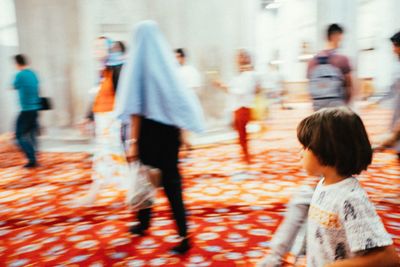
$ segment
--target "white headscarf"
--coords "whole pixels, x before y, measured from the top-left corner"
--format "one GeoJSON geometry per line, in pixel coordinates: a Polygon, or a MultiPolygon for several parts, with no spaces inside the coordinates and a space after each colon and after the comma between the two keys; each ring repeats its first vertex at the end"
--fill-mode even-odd
{"type": "Polygon", "coordinates": [[[134,32],[130,50],[124,66],[119,81],[115,109],[117,116],[125,122],[132,114],[144,116],[144,117],[161,123],[196,132],[199,132],[203,130],[204,121],[202,109],[198,100],[194,93],[184,86],[178,75],[178,63],[174,57],[171,49],[164,38],[155,22],[151,21],[143,21],[136,26],[134,32]]]}

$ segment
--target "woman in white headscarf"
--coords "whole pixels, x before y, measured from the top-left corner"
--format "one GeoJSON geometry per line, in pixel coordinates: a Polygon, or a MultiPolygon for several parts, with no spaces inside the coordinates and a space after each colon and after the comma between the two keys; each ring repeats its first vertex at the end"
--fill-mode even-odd
{"type": "MultiPolygon", "coordinates": [[[[138,24],[134,31],[131,49],[121,74],[116,103],[116,113],[122,121],[131,120],[131,136],[127,143],[129,147],[127,157],[131,160],[139,159],[142,163],[160,169],[162,174],[162,185],[168,198],[179,233],[182,239],[181,243],[171,250],[183,255],[190,247],[187,230],[186,214],[182,196],[181,176],[178,167],[178,154],[181,141],[181,129],[197,132],[203,131],[203,116],[200,104],[192,91],[186,89],[179,78],[178,69],[178,64],[172,53],[170,48],[160,31],[156,23],[151,21],[145,21],[138,24]]],[[[139,224],[131,229],[132,234],[144,235],[150,225],[151,207],[138,211],[139,224]]]]}

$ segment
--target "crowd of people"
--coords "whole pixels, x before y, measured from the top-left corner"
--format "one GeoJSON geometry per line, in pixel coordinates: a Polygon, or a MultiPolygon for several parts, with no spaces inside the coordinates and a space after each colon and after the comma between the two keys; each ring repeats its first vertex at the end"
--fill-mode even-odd
{"type": "MultiPolygon", "coordinates": [[[[297,137],[303,148],[301,155],[303,167],[310,176],[317,177],[314,188],[306,188],[294,196],[289,204],[285,218],[276,232],[271,242],[271,252],[258,264],[265,267],[280,266],[284,255],[290,250],[301,228],[306,228],[307,266],[398,266],[399,261],[391,240],[366,193],[355,177],[371,164],[373,150],[361,118],[350,108],[355,94],[352,78],[352,68],[349,59],[338,51],[345,31],[339,24],[331,24],[327,30],[327,46],[309,62],[307,74],[314,113],[301,121],[297,129],[297,137]]],[[[126,187],[126,177],[131,175],[130,164],[137,161],[160,170],[162,187],[169,201],[181,241],[172,251],[184,255],[192,246],[188,230],[185,206],[182,196],[182,179],[178,166],[181,144],[191,145],[187,137],[190,132],[202,132],[204,128],[204,115],[196,93],[202,85],[199,72],[186,62],[186,52],[182,49],[172,50],[156,23],[152,21],[144,21],[136,26],[127,52],[124,43],[102,36],[96,40],[97,59],[101,66],[99,77],[98,91],[85,122],[95,121],[96,150],[93,159],[92,184],[86,195],[73,202],[77,205],[89,205],[95,202],[99,192],[106,186],[126,187]]],[[[256,96],[263,93],[263,83],[255,72],[252,57],[248,50],[240,49],[237,54],[238,73],[230,82],[214,81],[213,85],[229,94],[233,99],[231,107],[233,126],[237,132],[244,163],[251,164],[252,158],[248,143],[247,126],[251,119],[252,109],[256,96]]],[[[27,168],[35,168],[38,164],[36,157],[36,136],[38,129],[38,112],[41,108],[38,78],[30,68],[25,55],[16,55],[15,60],[18,70],[14,83],[19,94],[21,109],[16,125],[16,140],[28,159],[27,168]]],[[[392,135],[374,150],[396,147],[400,159],[400,74],[396,74],[391,91],[395,98],[395,110],[391,126],[392,135]]],[[[134,235],[144,236],[150,227],[152,211],[151,205],[139,209],[137,214],[138,223],[129,230],[134,235]]],[[[280,79],[276,74],[273,83],[282,108],[286,108],[280,79]]],[[[390,39],[400,63],[400,31],[390,39]]]]}

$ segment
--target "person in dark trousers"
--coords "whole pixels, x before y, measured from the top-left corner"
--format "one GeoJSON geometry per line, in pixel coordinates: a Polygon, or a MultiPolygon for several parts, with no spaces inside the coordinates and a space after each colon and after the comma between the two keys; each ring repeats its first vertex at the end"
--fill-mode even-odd
{"type": "MultiPolygon", "coordinates": [[[[178,65],[172,54],[169,46],[160,31],[156,23],[148,20],[137,25],[131,45],[131,49],[121,73],[115,107],[117,116],[124,121],[131,119],[131,128],[130,139],[126,141],[129,148],[127,154],[129,161],[140,160],[143,164],[152,166],[161,170],[162,184],[171,207],[181,241],[172,251],[181,254],[187,252],[191,246],[187,227],[186,214],[182,193],[182,178],[178,168],[178,154],[181,143],[181,129],[197,132],[203,131],[204,119],[200,104],[192,90],[187,90],[179,77],[178,70],[178,65]]],[[[152,208],[145,208],[138,212],[139,224],[131,228],[131,234],[144,235],[150,226],[152,208]]]]}
{"type": "Polygon", "coordinates": [[[25,154],[29,162],[23,167],[29,168],[33,168],[38,165],[36,155],[36,134],[38,130],[38,110],[40,109],[39,86],[39,81],[37,75],[29,68],[27,59],[24,55],[18,54],[14,58],[18,72],[15,77],[13,84],[14,87],[18,92],[21,111],[17,119],[16,126],[16,133],[15,133],[17,141],[20,147],[25,154]]]}

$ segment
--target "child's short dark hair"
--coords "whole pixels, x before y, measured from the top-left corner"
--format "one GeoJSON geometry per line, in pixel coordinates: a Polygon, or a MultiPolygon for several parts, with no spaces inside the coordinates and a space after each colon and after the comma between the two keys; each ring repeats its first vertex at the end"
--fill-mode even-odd
{"type": "Polygon", "coordinates": [[[19,65],[22,66],[26,66],[28,63],[28,61],[25,55],[21,54],[17,54],[19,55],[15,55],[14,58],[15,62],[19,65]]]}
{"type": "Polygon", "coordinates": [[[343,27],[338,24],[332,24],[328,26],[327,31],[327,37],[329,41],[331,37],[334,34],[339,34],[337,33],[341,34],[345,32],[344,31],[343,27]]]}
{"type": "Polygon", "coordinates": [[[327,166],[336,167],[338,174],[349,177],[360,173],[368,168],[372,161],[372,151],[370,142],[364,125],[360,117],[348,108],[344,107],[338,108],[329,108],[323,109],[302,120],[298,126],[297,131],[297,135],[298,139],[304,148],[310,149],[316,156],[321,164],[327,166]]]}

